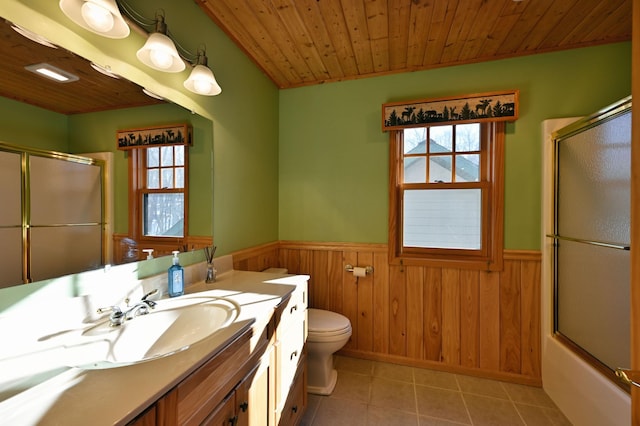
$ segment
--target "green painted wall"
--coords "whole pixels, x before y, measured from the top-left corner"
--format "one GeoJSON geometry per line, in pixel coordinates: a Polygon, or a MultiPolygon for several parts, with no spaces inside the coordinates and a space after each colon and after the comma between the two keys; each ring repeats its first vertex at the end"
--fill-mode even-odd
{"type": "Polygon", "coordinates": [[[66,116],[6,98],[0,97],[0,141],[13,145],[63,152],[68,152],[68,124],[66,116]]]}
{"type": "Polygon", "coordinates": [[[619,43],[607,45],[455,67],[284,90],[280,92],[280,240],[387,243],[388,193],[388,134],[381,132],[381,104],[388,102],[516,89],[520,90],[520,119],[507,126],[505,193],[505,249],[539,250],[541,242],[541,124],[544,119],[588,115],[631,93],[631,43],[619,43]]]}

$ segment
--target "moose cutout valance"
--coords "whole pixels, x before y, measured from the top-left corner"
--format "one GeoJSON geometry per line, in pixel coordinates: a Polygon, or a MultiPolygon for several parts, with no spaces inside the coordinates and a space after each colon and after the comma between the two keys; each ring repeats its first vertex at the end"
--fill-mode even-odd
{"type": "Polygon", "coordinates": [[[382,104],[382,131],[437,124],[460,124],[466,122],[505,121],[515,121],[518,117],[518,91],[503,91],[453,97],[398,102],[382,104]]]}
{"type": "Polygon", "coordinates": [[[192,128],[190,124],[185,123],[123,130],[117,130],[117,149],[124,150],[162,146],[179,145],[192,146],[193,142],[192,128]]]}

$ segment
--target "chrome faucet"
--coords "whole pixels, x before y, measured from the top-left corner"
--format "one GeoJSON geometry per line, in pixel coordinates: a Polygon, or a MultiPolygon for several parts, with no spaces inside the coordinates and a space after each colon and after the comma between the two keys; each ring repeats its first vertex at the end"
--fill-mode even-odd
{"type": "MultiPolygon", "coordinates": [[[[124,312],[120,307],[116,305],[104,308],[100,308],[96,311],[100,314],[108,312],[111,312],[109,319],[109,325],[112,327],[116,327],[120,326],[125,322],[138,316],[148,314],[150,309],[154,309],[157,303],[147,298],[156,293],[158,289],[156,289],[144,295],[140,301],[131,307],[128,307],[124,312]]],[[[128,305],[128,298],[126,302],[128,305]]]]}

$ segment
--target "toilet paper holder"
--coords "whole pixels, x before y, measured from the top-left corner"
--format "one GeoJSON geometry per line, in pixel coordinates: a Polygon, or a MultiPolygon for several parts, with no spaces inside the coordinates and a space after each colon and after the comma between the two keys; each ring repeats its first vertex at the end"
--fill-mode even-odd
{"type": "MultiPolygon", "coordinates": [[[[346,272],[353,272],[354,270],[354,266],[350,264],[346,264],[344,268],[346,272]]],[[[372,266],[366,266],[365,269],[366,274],[369,275],[373,273],[374,269],[372,266]]]]}

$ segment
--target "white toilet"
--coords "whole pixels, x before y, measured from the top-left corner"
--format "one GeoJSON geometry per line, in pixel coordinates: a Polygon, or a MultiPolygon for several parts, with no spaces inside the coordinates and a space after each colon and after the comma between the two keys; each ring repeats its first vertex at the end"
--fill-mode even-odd
{"type": "Polygon", "coordinates": [[[333,365],[333,354],[342,348],[348,341],[352,333],[352,328],[349,319],[342,315],[331,311],[309,308],[308,312],[307,363],[307,393],[322,395],[330,395],[334,390],[337,379],[337,373],[333,365]]]}

